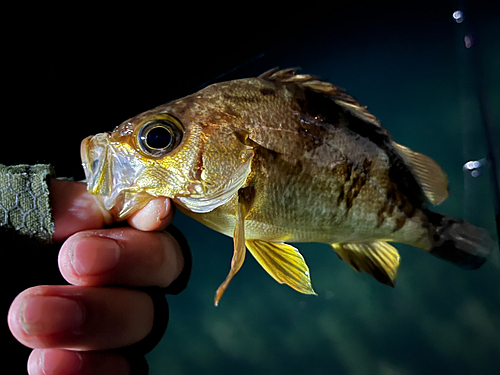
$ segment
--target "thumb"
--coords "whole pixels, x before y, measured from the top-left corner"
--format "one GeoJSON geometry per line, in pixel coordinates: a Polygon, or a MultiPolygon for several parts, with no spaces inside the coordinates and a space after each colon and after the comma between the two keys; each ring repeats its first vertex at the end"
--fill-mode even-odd
{"type": "MultiPolygon", "coordinates": [[[[114,222],[113,216],[104,208],[100,197],[97,197],[87,192],[86,184],[79,182],[73,182],[64,180],[52,179],[50,186],[50,197],[54,222],[54,228],[53,241],[58,242],[63,241],[70,236],[77,232],[90,229],[99,229],[114,222]]],[[[128,220],[129,225],[140,230],[147,231],[162,230],[173,220],[174,208],[169,198],[163,197],[158,197],[152,199],[147,205],[132,216],[128,220]]]]}

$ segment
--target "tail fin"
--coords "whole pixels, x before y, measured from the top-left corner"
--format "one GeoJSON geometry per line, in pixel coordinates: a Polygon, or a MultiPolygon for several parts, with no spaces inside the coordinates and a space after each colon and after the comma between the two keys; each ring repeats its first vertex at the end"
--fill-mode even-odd
{"type": "Polygon", "coordinates": [[[486,231],[465,221],[448,216],[428,211],[426,213],[431,225],[431,237],[432,245],[430,253],[440,258],[451,262],[465,269],[474,269],[478,268],[484,263],[494,247],[494,242],[486,231]]]}

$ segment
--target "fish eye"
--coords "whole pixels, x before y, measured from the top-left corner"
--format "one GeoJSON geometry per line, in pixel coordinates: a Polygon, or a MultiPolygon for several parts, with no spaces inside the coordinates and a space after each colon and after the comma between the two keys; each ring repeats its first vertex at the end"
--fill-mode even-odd
{"type": "Polygon", "coordinates": [[[143,152],[150,156],[159,157],[166,155],[177,147],[181,143],[183,132],[179,121],[168,115],[162,115],[161,118],[155,118],[149,121],[146,121],[141,127],[138,136],[138,143],[143,152]]]}

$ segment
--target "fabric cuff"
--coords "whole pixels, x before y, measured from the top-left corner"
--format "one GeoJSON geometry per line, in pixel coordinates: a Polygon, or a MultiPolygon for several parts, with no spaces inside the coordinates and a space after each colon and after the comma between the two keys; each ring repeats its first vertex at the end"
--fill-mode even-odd
{"type": "Polygon", "coordinates": [[[9,229],[13,229],[22,235],[31,237],[46,243],[51,243],[54,230],[54,221],[50,204],[49,193],[49,186],[50,178],[55,176],[54,171],[50,165],[44,164],[7,166],[0,164],[0,226],[9,229]]]}

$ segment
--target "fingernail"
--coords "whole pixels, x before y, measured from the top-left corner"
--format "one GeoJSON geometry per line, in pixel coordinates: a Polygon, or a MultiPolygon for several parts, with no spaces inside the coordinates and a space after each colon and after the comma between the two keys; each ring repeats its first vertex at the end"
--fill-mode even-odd
{"type": "Polygon", "coordinates": [[[22,326],[26,333],[32,335],[43,335],[54,334],[72,331],[83,323],[84,319],[84,312],[82,306],[74,300],[67,298],[55,296],[28,296],[23,302],[20,313],[22,326]]]}
{"type": "Polygon", "coordinates": [[[134,215],[130,219],[129,223],[130,223],[136,228],[141,230],[148,231],[157,229],[160,222],[168,216],[170,209],[170,200],[167,198],[161,197],[153,199],[144,207],[134,215]]]}
{"type": "Polygon", "coordinates": [[[75,239],[71,246],[69,254],[74,271],[81,276],[96,275],[101,274],[110,270],[116,266],[118,262],[120,254],[120,247],[117,242],[111,239],[100,237],[82,237],[75,239]]]}
{"type": "Polygon", "coordinates": [[[42,369],[44,375],[74,374],[79,373],[82,367],[82,358],[79,353],[65,350],[56,350],[52,349],[50,350],[44,350],[40,358],[40,366],[42,369]]]}
{"type": "Polygon", "coordinates": [[[162,205],[161,204],[160,216],[159,214],[160,220],[161,220],[165,219],[169,213],[170,207],[170,199],[166,198],[164,198],[164,201],[162,205]]]}
{"type": "Polygon", "coordinates": [[[160,197],[161,198],[156,198],[151,200],[141,211],[142,216],[149,218],[153,218],[157,222],[165,218],[168,212],[168,207],[166,202],[168,199],[160,197]]]}

